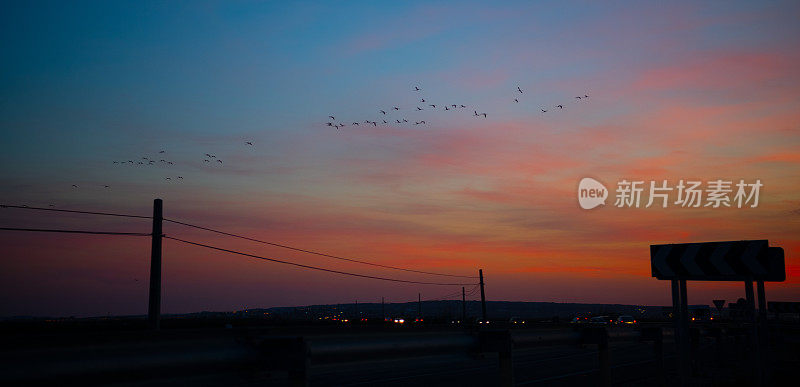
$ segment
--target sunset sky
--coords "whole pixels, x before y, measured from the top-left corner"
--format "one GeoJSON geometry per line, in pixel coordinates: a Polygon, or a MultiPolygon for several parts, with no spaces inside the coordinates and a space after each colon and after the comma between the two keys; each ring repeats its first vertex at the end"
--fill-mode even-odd
{"type": "MultiPolygon", "coordinates": [[[[787,282],[766,284],[768,300],[800,301],[800,4],[796,2],[502,2],[311,2],[4,2],[0,7],[0,204],[151,215],[153,198],[163,198],[165,217],[278,243],[415,270],[474,275],[484,269],[488,300],[619,303],[665,305],[670,303],[669,283],[651,278],[649,244],[758,239],[785,249],[787,282]],[[616,208],[613,191],[621,179],[646,181],[715,180],[762,182],[758,208],[683,208],[671,202],[667,208],[616,208]],[[605,206],[586,211],[577,204],[577,183],[584,177],[596,178],[612,191],[605,206]],[[174,162],[140,166],[126,164],[144,157],[174,162]],[[348,125],[338,130],[325,124],[331,121],[348,125]],[[468,106],[444,111],[442,105],[468,106]]],[[[27,315],[77,316],[146,314],[150,245],[148,237],[94,236],[0,231],[0,316],[27,315]]],[[[461,290],[459,286],[408,285],[309,271],[164,240],[163,310],[167,313],[329,303],[403,301],[436,297],[461,290]]],[[[166,235],[265,256],[350,272],[420,281],[452,281],[443,277],[393,271],[294,252],[166,223],[166,235]]],[[[150,221],[0,208],[0,226],[150,232],[150,221]]],[[[689,295],[692,305],[744,296],[742,283],[690,282],[689,295]]]]}

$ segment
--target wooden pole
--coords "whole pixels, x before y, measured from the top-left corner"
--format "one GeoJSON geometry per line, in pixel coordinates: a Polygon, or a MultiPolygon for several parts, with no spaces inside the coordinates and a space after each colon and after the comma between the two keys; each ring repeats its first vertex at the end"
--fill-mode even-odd
{"type": "Polygon", "coordinates": [[[151,257],[149,289],[148,321],[151,329],[156,330],[160,329],[161,295],[162,243],[163,203],[161,199],[154,199],[153,222],[151,240],[151,257]]]}

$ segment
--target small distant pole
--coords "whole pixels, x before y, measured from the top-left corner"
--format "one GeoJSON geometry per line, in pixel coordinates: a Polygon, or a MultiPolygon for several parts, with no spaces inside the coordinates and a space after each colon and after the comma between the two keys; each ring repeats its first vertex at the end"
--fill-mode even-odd
{"type": "Polygon", "coordinates": [[[422,318],[421,307],[421,293],[418,293],[418,318],[422,318]]]}
{"type": "Polygon", "coordinates": [[[485,298],[484,283],[483,274],[482,269],[479,269],[479,277],[480,283],[479,281],[481,295],[482,315],[482,317],[483,321],[487,321],[486,302],[485,298]]]}
{"type": "Polygon", "coordinates": [[[462,324],[466,324],[466,306],[465,293],[465,289],[466,288],[462,287],[462,324]]]}
{"type": "Polygon", "coordinates": [[[151,259],[149,289],[148,322],[151,329],[156,330],[160,330],[161,292],[162,231],[163,213],[163,203],[161,199],[155,199],[153,211],[153,223],[151,239],[151,259]]]}

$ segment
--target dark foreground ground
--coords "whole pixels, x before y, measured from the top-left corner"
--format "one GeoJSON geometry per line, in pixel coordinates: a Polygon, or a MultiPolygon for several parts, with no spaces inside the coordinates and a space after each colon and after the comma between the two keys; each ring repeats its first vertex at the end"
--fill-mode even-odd
{"type": "MultiPolygon", "coordinates": [[[[148,331],[135,324],[122,327],[114,324],[32,325],[2,324],[2,345],[0,352],[0,385],[54,385],[73,384],[127,386],[157,386],[180,385],[203,386],[290,386],[297,378],[297,359],[302,359],[308,386],[421,386],[434,385],[457,386],[501,386],[503,372],[496,347],[484,345],[481,331],[486,327],[429,326],[406,327],[270,326],[249,325],[223,328],[211,326],[168,326],[159,332],[148,331]],[[308,352],[296,352],[294,343],[301,336],[308,352]]],[[[507,332],[517,341],[527,340],[527,345],[515,345],[512,356],[514,386],[591,386],[603,384],[599,346],[579,333],[586,327],[564,324],[531,324],[524,328],[510,327],[492,328],[498,332],[507,332]]],[[[753,376],[756,350],[747,334],[748,329],[734,324],[698,325],[699,336],[693,343],[692,385],[727,386],[756,385],[753,376]]],[[[678,385],[677,358],[669,324],[649,323],[643,327],[664,327],[663,367],[659,364],[655,343],[637,336],[643,326],[609,326],[599,327],[620,340],[611,339],[608,352],[611,385],[646,386],[678,385]]],[[[768,348],[758,353],[768,366],[768,385],[795,385],[800,367],[800,330],[794,325],[771,326],[768,348]]]]}

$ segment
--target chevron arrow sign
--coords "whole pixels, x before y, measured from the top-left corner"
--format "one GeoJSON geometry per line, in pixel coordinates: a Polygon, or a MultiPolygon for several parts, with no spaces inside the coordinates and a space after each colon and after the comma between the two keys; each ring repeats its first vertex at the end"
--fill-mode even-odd
{"type": "Polygon", "coordinates": [[[785,277],[784,250],[779,247],[768,247],[768,240],[750,240],[748,241],[735,241],[655,245],[650,245],[652,276],[662,280],[682,279],[691,280],[725,281],[758,280],[784,282],[785,277]]]}

